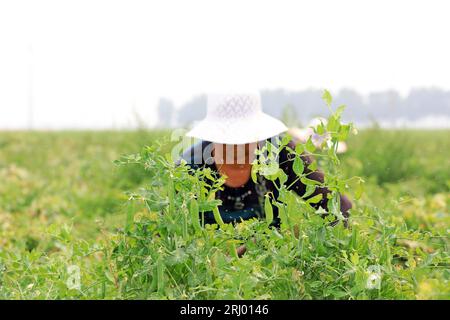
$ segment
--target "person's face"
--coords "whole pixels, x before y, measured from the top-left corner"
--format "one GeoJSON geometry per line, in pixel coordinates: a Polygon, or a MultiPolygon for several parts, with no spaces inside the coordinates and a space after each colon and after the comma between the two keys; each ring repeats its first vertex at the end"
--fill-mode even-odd
{"type": "Polygon", "coordinates": [[[254,161],[255,157],[255,151],[257,147],[257,143],[244,144],[238,145],[232,145],[220,144],[214,143],[214,159],[217,164],[236,164],[241,165],[246,164],[250,164],[254,161]]]}

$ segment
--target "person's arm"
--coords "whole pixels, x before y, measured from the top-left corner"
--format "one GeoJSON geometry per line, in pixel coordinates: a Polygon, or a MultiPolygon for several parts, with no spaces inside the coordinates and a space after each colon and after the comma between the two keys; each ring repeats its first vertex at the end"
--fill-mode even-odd
{"type": "MultiPolygon", "coordinates": [[[[303,196],[306,191],[306,187],[298,178],[293,169],[293,159],[290,159],[286,150],[286,159],[281,159],[281,163],[286,162],[281,166],[288,176],[288,180],[287,185],[292,185],[291,189],[296,192],[299,196],[303,196]]],[[[319,170],[311,171],[308,166],[313,162],[312,156],[304,154],[300,156],[305,166],[304,172],[307,178],[322,183],[324,182],[324,173],[319,170]]],[[[322,200],[317,203],[310,205],[316,209],[322,208],[328,211],[328,201],[327,196],[330,192],[329,188],[318,186],[313,193],[305,198],[305,200],[309,199],[319,194],[322,194],[322,200]]],[[[351,202],[345,195],[340,195],[340,204],[342,213],[345,218],[349,218],[349,210],[353,207],[351,202]]],[[[295,142],[290,142],[288,147],[295,149],[295,142]]]]}
{"type": "MultiPolygon", "coordinates": [[[[289,158],[287,151],[285,151],[280,158],[281,168],[284,170],[288,177],[287,186],[292,185],[291,189],[295,191],[300,196],[304,195],[306,191],[306,187],[300,180],[296,181],[298,177],[293,170],[293,159],[289,158]]],[[[300,156],[303,161],[305,170],[304,171],[308,179],[314,180],[323,183],[324,181],[324,174],[319,170],[312,171],[308,167],[313,162],[313,158],[308,155],[304,154],[300,156]]],[[[316,189],[312,194],[305,198],[305,200],[309,199],[319,194],[322,194],[322,199],[320,202],[310,205],[316,209],[321,207],[328,211],[327,201],[328,203],[327,194],[331,192],[325,187],[316,187],[316,189]]],[[[349,210],[353,207],[351,202],[345,195],[340,195],[340,204],[342,213],[345,218],[349,218],[349,210]]],[[[240,258],[248,251],[245,244],[236,248],[236,252],[240,258]]],[[[289,146],[291,149],[295,149],[295,143],[290,141],[289,146]]],[[[347,228],[347,223],[345,220],[344,224],[347,228]]],[[[297,233],[295,237],[299,237],[297,233]]],[[[337,224],[334,221],[333,225],[337,224]]],[[[255,241],[254,237],[252,241],[255,241]]]]}

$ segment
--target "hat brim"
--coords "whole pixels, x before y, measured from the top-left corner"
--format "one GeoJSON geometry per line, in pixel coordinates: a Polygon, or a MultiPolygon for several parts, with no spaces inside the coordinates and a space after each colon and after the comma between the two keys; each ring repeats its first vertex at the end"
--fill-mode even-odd
{"type": "Polygon", "coordinates": [[[236,145],[257,142],[276,136],[288,130],[288,128],[279,120],[264,113],[261,113],[256,116],[251,118],[228,121],[211,121],[210,119],[206,119],[198,123],[192,130],[187,133],[187,136],[216,143],[227,144],[234,144],[236,145]]]}

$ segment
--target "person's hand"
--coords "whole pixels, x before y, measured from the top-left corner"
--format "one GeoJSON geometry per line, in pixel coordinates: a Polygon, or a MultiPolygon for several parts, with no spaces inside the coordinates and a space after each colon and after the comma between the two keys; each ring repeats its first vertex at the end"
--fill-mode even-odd
{"type": "Polygon", "coordinates": [[[242,245],[240,246],[236,249],[238,257],[240,258],[246,253],[247,249],[245,245],[242,245]]]}
{"type": "MultiPolygon", "coordinates": [[[[236,250],[238,257],[241,258],[247,251],[247,249],[246,245],[243,245],[239,246],[236,250]]],[[[256,239],[254,238],[252,238],[253,243],[257,244],[256,243],[256,239]]]]}

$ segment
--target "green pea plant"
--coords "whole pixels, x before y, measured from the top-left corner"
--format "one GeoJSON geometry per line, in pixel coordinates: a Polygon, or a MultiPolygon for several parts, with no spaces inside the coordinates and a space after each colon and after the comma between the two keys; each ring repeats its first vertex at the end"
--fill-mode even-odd
{"type": "Polygon", "coordinates": [[[338,145],[356,131],[352,124],[345,124],[340,120],[345,106],[333,108],[331,94],[324,90],[323,99],[329,111],[328,119],[314,128],[315,134],[323,139],[318,147],[310,137],[306,143],[299,143],[293,148],[289,147],[290,135],[280,137],[275,144],[268,142],[256,152],[257,157],[252,166],[252,179],[257,183],[259,175],[274,183],[278,195],[267,193],[264,199],[264,216],[260,219],[252,219],[235,224],[225,224],[218,211],[222,201],[215,199],[216,192],[223,188],[224,179],[207,168],[193,170],[186,163],[161,154],[158,146],[144,147],[140,153],[124,156],[116,161],[116,165],[141,166],[147,179],[142,188],[128,194],[129,199],[127,221],[123,229],[109,235],[104,248],[108,277],[120,294],[120,298],[149,299],[408,299],[417,297],[417,276],[445,272],[441,267],[446,256],[442,246],[438,246],[430,253],[420,249],[412,250],[399,245],[399,239],[423,239],[430,235],[425,232],[409,230],[404,222],[391,220],[394,213],[369,206],[359,205],[358,200],[363,192],[363,181],[360,177],[345,178],[340,171],[340,160],[336,153],[338,145]],[[288,179],[277,160],[282,150],[288,151],[297,180],[306,186],[306,193],[298,197],[287,183],[288,179]],[[355,203],[348,220],[340,212],[339,194],[351,194],[355,203]],[[327,210],[323,208],[315,209],[312,205],[322,201],[323,193],[310,197],[318,187],[327,187],[327,210]],[[308,178],[308,172],[320,168],[326,174],[323,183],[308,178]],[[216,224],[204,225],[203,213],[213,211],[216,224]],[[281,223],[279,228],[273,226],[275,206],[278,210],[281,223]],[[304,164],[304,155],[310,155],[314,161],[304,164]],[[246,247],[246,254],[239,254],[237,247],[246,247]]]}
{"type": "Polygon", "coordinates": [[[291,135],[285,135],[281,140],[277,138],[276,148],[270,141],[261,149],[256,151],[257,158],[252,166],[252,178],[256,184],[258,174],[273,182],[279,194],[278,199],[274,199],[272,194],[266,194],[265,207],[266,216],[268,220],[273,219],[272,204],[278,208],[283,228],[289,229],[293,232],[294,225],[299,219],[303,219],[305,213],[320,214],[328,213],[322,208],[314,211],[311,204],[316,204],[323,200],[323,193],[312,196],[317,188],[327,188],[331,191],[327,196],[327,209],[331,215],[340,221],[346,220],[340,210],[340,193],[351,191],[351,187],[355,188],[355,198],[360,198],[363,188],[363,180],[357,176],[344,180],[339,171],[340,162],[337,153],[339,143],[346,140],[351,132],[357,132],[353,124],[341,124],[341,116],[346,106],[339,106],[335,112],[331,108],[332,99],[329,92],[325,91],[323,97],[331,113],[327,121],[323,121],[314,129],[315,137],[320,143],[313,143],[313,136],[309,137],[306,143],[297,143],[294,150],[287,145],[291,140],[291,135]],[[285,185],[289,179],[277,160],[284,147],[293,159],[292,168],[298,178],[289,185],[285,185]],[[320,167],[327,167],[327,172],[324,183],[308,178],[311,172],[316,170],[320,167]],[[306,187],[306,191],[301,198],[295,196],[291,189],[292,185],[300,180],[306,187]],[[308,164],[303,155],[312,156],[312,162],[308,164]]]}

